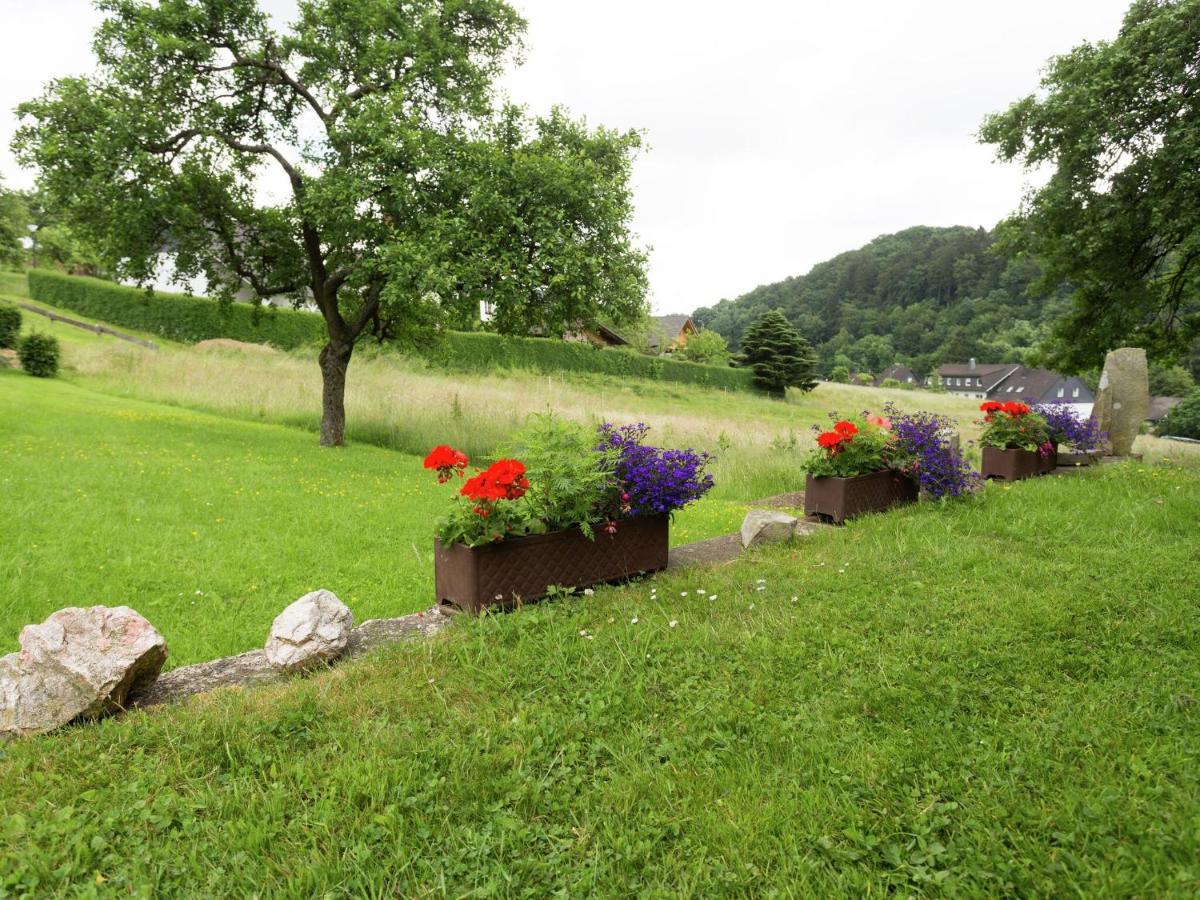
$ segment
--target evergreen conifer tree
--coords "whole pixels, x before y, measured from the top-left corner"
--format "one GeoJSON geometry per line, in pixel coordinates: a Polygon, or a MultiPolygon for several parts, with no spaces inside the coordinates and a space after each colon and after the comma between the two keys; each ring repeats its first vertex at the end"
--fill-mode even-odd
{"type": "Polygon", "coordinates": [[[773,395],[783,396],[790,385],[807,393],[817,385],[812,373],[817,359],[812,347],[778,310],[771,310],[762,314],[750,327],[742,338],[740,360],[741,364],[753,368],[755,385],[773,395]]]}

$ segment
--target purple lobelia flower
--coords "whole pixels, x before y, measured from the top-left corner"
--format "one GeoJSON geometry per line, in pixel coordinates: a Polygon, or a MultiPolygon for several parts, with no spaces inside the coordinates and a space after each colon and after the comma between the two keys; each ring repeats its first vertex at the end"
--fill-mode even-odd
{"type": "Polygon", "coordinates": [[[1033,411],[1042,416],[1046,421],[1052,443],[1067,444],[1077,451],[1083,452],[1100,448],[1105,443],[1107,436],[1100,429],[1095,419],[1082,420],[1070,406],[1062,404],[1042,404],[1034,407],[1033,411]]]}
{"type": "Polygon", "coordinates": [[[890,403],[885,406],[885,411],[891,422],[891,429],[896,438],[899,455],[908,460],[905,470],[908,475],[918,480],[921,487],[931,498],[956,497],[978,489],[982,483],[981,476],[970,467],[959,449],[950,439],[955,431],[953,419],[928,412],[903,413],[890,403]]]}
{"type": "Polygon", "coordinates": [[[629,515],[662,515],[682,508],[705,494],[713,485],[713,477],[704,470],[713,458],[711,454],[689,449],[679,450],[659,448],[643,443],[649,428],[642,423],[619,426],[604,422],[600,427],[600,449],[616,451],[616,473],[621,494],[621,508],[629,515]]]}

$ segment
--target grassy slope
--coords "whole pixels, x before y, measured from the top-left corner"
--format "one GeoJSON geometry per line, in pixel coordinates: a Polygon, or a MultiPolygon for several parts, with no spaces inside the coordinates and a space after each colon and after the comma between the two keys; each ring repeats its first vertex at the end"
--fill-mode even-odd
{"type": "MultiPolygon", "coordinates": [[[[695,387],[598,377],[552,378],[514,371],[490,376],[449,375],[389,354],[362,354],[353,361],[347,387],[347,438],[420,454],[435,444],[449,442],[474,454],[488,454],[505,441],[528,414],[549,408],[580,419],[649,422],[652,440],[671,446],[694,446],[718,453],[716,498],[741,502],[804,488],[799,462],[811,444],[810,426],[825,419],[826,409],[858,410],[893,398],[911,408],[919,405],[959,414],[968,428],[974,403],[942,395],[825,384],[809,395],[794,395],[785,403],[740,393],[732,394],[695,387]]],[[[153,354],[136,349],[79,349],[67,356],[74,380],[109,393],[186,406],[252,420],[277,422],[316,431],[320,407],[320,382],[314,361],[302,355],[223,353],[183,350],[153,354]]]]}
{"type": "Polygon", "coordinates": [[[1001,488],[948,509],[927,505],[865,520],[721,569],[676,575],[641,584],[459,625],[431,644],[413,644],[283,687],[217,694],[182,706],[8,745],[1,760],[0,883],[44,892],[97,884],[115,893],[433,895],[765,895],[857,896],[885,892],[975,895],[1192,896],[1200,889],[1200,718],[1195,536],[1200,525],[1200,470],[1128,465],[1001,488]]]}
{"type": "MultiPolygon", "coordinates": [[[[18,628],[64,606],[129,603],[149,618],[167,635],[174,666],[260,646],[273,617],[294,598],[319,586],[335,590],[360,619],[398,615],[425,608],[432,602],[431,522],[441,511],[445,494],[422,469],[419,458],[360,444],[336,451],[320,449],[308,434],[294,429],[235,421],[197,412],[97,394],[59,380],[44,381],[5,371],[0,376],[0,496],[5,500],[0,522],[0,654],[15,648],[18,628]]],[[[672,537],[676,543],[735,530],[745,509],[736,503],[707,500],[681,515],[672,537]]]]}

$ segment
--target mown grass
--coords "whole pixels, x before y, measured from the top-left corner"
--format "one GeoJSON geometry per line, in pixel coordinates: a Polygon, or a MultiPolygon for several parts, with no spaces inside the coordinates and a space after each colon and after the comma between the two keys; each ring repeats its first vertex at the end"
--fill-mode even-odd
{"type": "MultiPolygon", "coordinates": [[[[361,444],[337,450],[319,448],[309,435],[296,429],[237,421],[198,412],[104,395],[58,380],[33,379],[14,371],[0,373],[0,493],[0,654],[15,649],[19,628],[65,606],[127,603],[148,617],[168,638],[173,666],[261,646],[274,615],[303,593],[323,586],[339,594],[359,619],[403,615],[433,604],[431,524],[443,511],[448,488],[440,491],[416,457],[361,444]]],[[[745,508],[736,502],[706,500],[679,515],[671,538],[678,543],[736,530],[745,508]]]]}
{"type": "Polygon", "coordinates": [[[1200,889],[1200,715],[1195,534],[1200,526],[1200,470],[1123,465],[1004,487],[951,507],[925,505],[867,519],[718,569],[699,569],[485,619],[461,621],[433,642],[406,645],[308,679],[248,693],[226,691],[171,708],[10,744],[1,759],[0,882],[9,892],[143,895],[565,896],[1194,896],[1200,889]]]}

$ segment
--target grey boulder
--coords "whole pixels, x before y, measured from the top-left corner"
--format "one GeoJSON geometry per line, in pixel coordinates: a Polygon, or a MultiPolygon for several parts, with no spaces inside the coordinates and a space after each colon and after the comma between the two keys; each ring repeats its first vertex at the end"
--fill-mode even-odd
{"type": "Polygon", "coordinates": [[[1107,354],[1099,385],[1099,392],[1095,401],[1094,414],[1100,429],[1107,433],[1112,455],[1127,456],[1131,454],[1134,442],[1148,413],[1149,399],[1148,369],[1145,350],[1137,348],[1118,348],[1107,354]]]}
{"type": "Polygon", "coordinates": [[[740,531],[742,546],[746,548],[762,544],[788,541],[795,535],[798,521],[796,517],[775,510],[765,509],[752,509],[745,516],[740,531]]]}
{"type": "Polygon", "coordinates": [[[167,646],[161,634],[146,619],[128,606],[67,608],[54,613],[41,624],[25,626],[18,639],[22,650],[0,658],[0,738],[46,732],[74,721],[97,719],[122,709],[154,682],[167,656],[167,646]]]}
{"type": "Polygon", "coordinates": [[[276,669],[288,672],[300,671],[335,659],[344,653],[348,645],[353,624],[352,612],[330,591],[318,590],[305,595],[286,608],[273,622],[265,648],[267,661],[276,669]]]}

